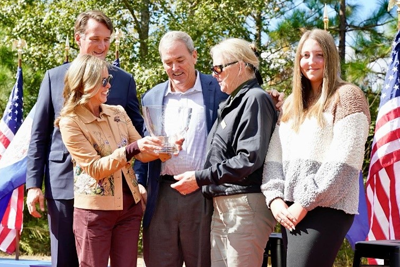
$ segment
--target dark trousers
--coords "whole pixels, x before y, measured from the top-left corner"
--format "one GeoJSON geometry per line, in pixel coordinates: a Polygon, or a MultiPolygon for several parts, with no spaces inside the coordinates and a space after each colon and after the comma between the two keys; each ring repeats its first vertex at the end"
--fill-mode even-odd
{"type": "Polygon", "coordinates": [[[354,215],[347,214],[340,210],[318,207],[308,213],[305,217],[296,227],[295,231],[291,232],[284,228],[283,234],[283,238],[287,243],[287,267],[331,267],[344,240],[345,236],[352,224],[354,219],[354,215]]]}
{"type": "Polygon", "coordinates": [[[61,200],[47,199],[48,220],[51,242],[51,255],[52,267],[79,267],[73,231],[73,210],[74,200],[61,200]]]}
{"type": "Polygon", "coordinates": [[[181,267],[185,261],[185,267],[208,267],[211,265],[210,254],[210,227],[212,212],[212,202],[204,198],[200,190],[188,195],[182,195],[177,191],[170,187],[173,182],[164,180],[160,182],[160,188],[154,215],[149,226],[143,230],[144,256],[146,267],[181,267]]]}

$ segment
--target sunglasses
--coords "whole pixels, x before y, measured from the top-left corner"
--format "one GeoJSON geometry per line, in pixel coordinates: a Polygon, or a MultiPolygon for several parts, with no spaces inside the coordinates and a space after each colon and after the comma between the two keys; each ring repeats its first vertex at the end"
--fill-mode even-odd
{"type": "Polygon", "coordinates": [[[218,74],[218,75],[222,73],[224,68],[229,67],[227,66],[233,65],[239,62],[237,61],[235,61],[233,62],[221,65],[215,65],[211,67],[211,71],[212,70],[214,74],[218,74]]]}
{"type": "Polygon", "coordinates": [[[105,87],[106,87],[108,83],[112,80],[113,76],[110,74],[107,78],[103,78],[102,81],[102,86],[105,87]]]}

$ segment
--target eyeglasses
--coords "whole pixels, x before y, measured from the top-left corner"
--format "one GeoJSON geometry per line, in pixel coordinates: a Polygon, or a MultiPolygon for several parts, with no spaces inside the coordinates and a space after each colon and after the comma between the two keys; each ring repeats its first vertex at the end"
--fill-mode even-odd
{"type": "Polygon", "coordinates": [[[112,80],[113,76],[110,74],[107,78],[103,78],[102,81],[102,86],[105,87],[106,87],[108,83],[112,80]]]}
{"type": "Polygon", "coordinates": [[[211,69],[214,73],[215,74],[220,74],[222,73],[224,68],[234,64],[238,63],[238,61],[235,61],[233,62],[221,65],[215,65],[211,67],[211,69]]]}

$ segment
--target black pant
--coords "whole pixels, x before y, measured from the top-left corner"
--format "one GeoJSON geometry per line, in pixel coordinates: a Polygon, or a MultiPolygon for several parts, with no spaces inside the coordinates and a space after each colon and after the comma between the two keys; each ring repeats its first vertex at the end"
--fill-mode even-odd
{"type": "Polygon", "coordinates": [[[354,219],[354,215],[347,214],[340,210],[318,207],[308,213],[305,217],[296,227],[295,231],[283,230],[283,236],[284,242],[287,243],[287,267],[330,267],[332,266],[345,237],[352,224],[354,219]]]}

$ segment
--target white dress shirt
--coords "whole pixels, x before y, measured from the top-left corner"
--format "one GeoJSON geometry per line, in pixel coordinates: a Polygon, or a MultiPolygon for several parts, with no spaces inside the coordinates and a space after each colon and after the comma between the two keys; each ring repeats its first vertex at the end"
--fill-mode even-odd
{"type": "MultiPolygon", "coordinates": [[[[203,96],[199,73],[197,71],[197,77],[194,86],[185,92],[172,92],[170,83],[164,98],[164,104],[168,111],[168,107],[188,107],[192,108],[192,112],[188,130],[184,136],[185,139],[181,150],[177,156],[172,156],[172,158],[162,164],[161,175],[176,175],[188,171],[202,170],[205,159],[207,133],[208,133],[207,129],[203,96]]],[[[166,124],[175,123],[177,118],[169,115],[166,119],[166,124]]]]}

